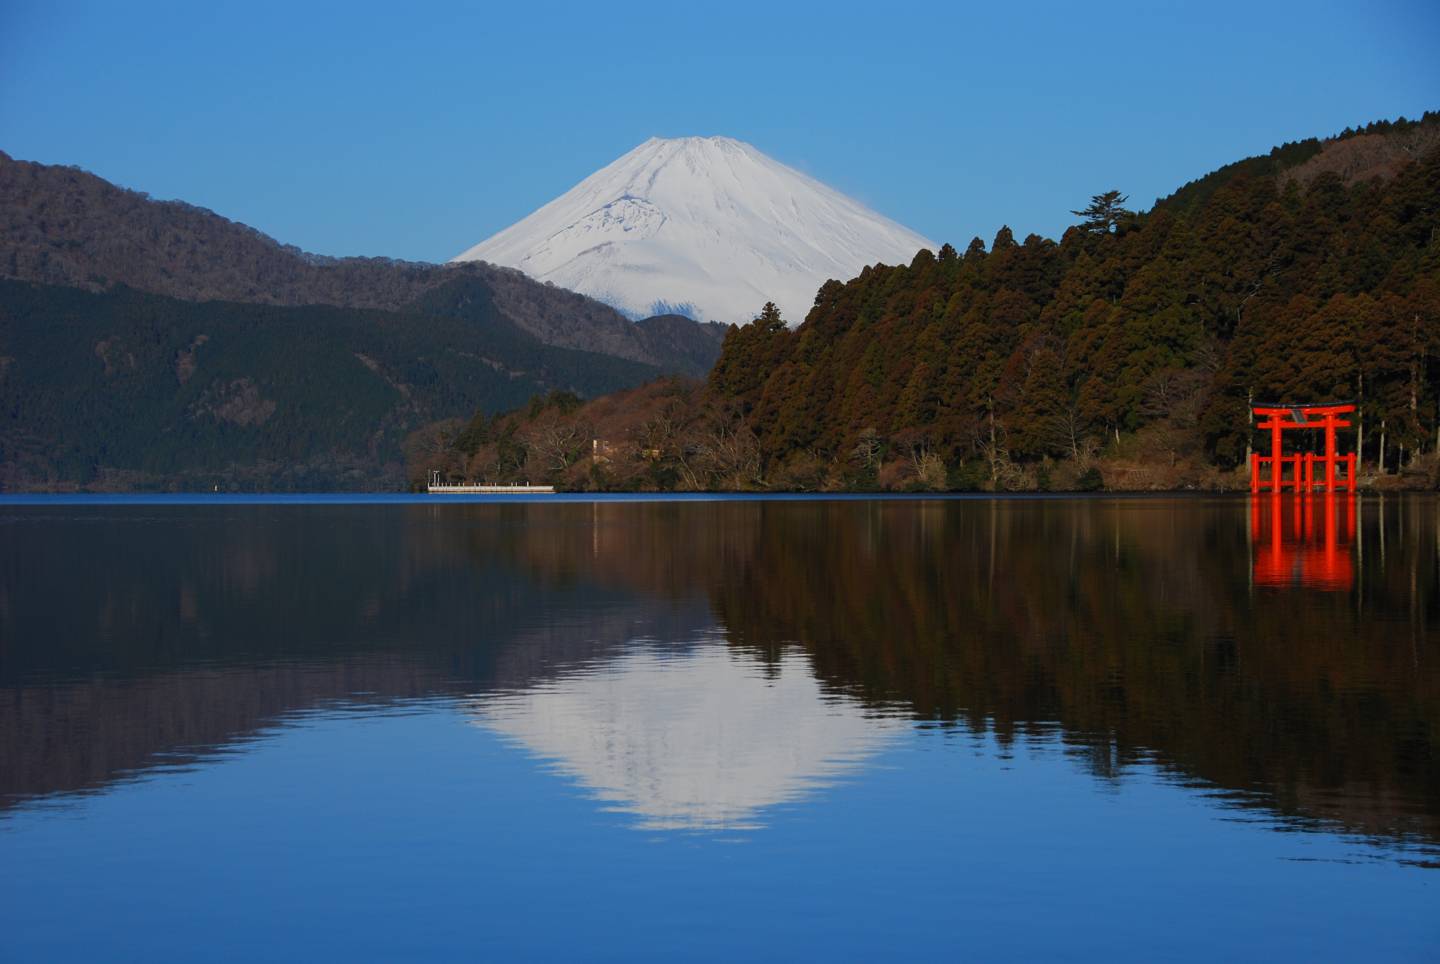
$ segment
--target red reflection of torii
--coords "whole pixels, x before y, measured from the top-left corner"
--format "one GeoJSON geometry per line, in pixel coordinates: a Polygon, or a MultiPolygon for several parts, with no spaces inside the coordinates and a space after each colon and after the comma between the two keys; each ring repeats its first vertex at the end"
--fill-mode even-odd
{"type": "Polygon", "coordinates": [[[1350,590],[1354,583],[1353,549],[1356,531],[1356,501],[1354,496],[1338,500],[1332,493],[1317,497],[1280,498],[1274,495],[1251,497],[1251,536],[1254,547],[1253,576],[1255,585],[1274,588],[1304,587],[1330,591],[1350,590]],[[1345,517],[1342,531],[1339,516],[1342,507],[1345,517]],[[1317,527],[1317,514],[1322,516],[1317,527]]]}
{"type": "Polygon", "coordinates": [[[1254,414],[1265,419],[1256,426],[1271,433],[1271,456],[1251,455],[1251,492],[1266,490],[1278,493],[1287,488],[1295,492],[1313,492],[1319,485],[1321,492],[1355,491],[1356,454],[1340,455],[1336,449],[1336,430],[1352,426],[1349,421],[1341,420],[1339,416],[1356,412],[1356,405],[1348,403],[1273,405],[1252,405],[1254,414]],[[1289,429],[1324,430],[1325,451],[1323,455],[1308,453],[1285,456],[1282,451],[1282,433],[1289,429]],[[1283,468],[1288,464],[1293,466],[1290,479],[1285,479],[1283,468]],[[1269,465],[1269,478],[1261,479],[1261,468],[1269,465]],[[1338,470],[1342,465],[1346,468],[1343,479],[1338,470]],[[1317,467],[1323,472],[1316,478],[1317,467]]]}

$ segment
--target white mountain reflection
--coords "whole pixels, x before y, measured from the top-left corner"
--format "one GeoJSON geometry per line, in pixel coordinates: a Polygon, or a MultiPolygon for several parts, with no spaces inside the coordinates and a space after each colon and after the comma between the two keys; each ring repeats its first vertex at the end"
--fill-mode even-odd
{"type": "Polygon", "coordinates": [[[637,830],[753,829],[761,826],[762,808],[801,799],[857,768],[910,726],[904,718],[879,714],[848,698],[823,691],[802,654],[791,651],[767,666],[712,639],[678,650],[640,644],[606,661],[583,666],[523,690],[477,697],[468,705],[474,720],[546,760],[616,810],[637,815],[637,830]]]}

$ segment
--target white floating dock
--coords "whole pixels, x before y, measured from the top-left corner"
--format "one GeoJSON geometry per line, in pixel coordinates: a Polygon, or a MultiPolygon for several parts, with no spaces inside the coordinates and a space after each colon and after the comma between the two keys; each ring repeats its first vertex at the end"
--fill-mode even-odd
{"type": "Polygon", "coordinates": [[[524,484],[502,485],[470,484],[464,483],[454,484],[432,483],[427,486],[428,494],[453,495],[480,494],[554,494],[555,490],[553,486],[524,484]]]}

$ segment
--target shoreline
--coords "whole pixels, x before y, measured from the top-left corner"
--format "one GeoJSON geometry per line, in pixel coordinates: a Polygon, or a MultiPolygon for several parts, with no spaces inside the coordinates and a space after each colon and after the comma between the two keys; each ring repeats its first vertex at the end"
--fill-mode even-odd
{"type": "MultiPolygon", "coordinates": [[[[774,502],[907,502],[940,501],[952,502],[1103,501],[1215,501],[1236,502],[1248,499],[1295,499],[1296,493],[1179,490],[1167,491],[1113,491],[1091,492],[583,492],[443,495],[376,492],[247,493],[179,492],[119,493],[50,492],[0,493],[0,507],[87,505],[141,506],[312,505],[423,505],[627,503],[774,502]]],[[[1374,498],[1389,495],[1437,495],[1434,489],[1363,489],[1355,493],[1308,493],[1312,499],[1374,498]]]]}

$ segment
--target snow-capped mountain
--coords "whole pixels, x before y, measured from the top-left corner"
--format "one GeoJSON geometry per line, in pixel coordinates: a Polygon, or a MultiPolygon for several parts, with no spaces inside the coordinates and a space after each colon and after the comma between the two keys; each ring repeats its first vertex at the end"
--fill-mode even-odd
{"type": "Polygon", "coordinates": [[[819,286],[829,279],[848,280],[870,263],[908,263],[920,248],[935,248],[930,241],[742,142],[727,137],[690,137],[674,139],[652,138],[527,217],[458,256],[455,261],[481,260],[517,268],[529,275],[607,302],[635,318],[674,310],[702,320],[743,323],[756,316],[766,300],[775,302],[788,322],[798,325],[812,305],[819,286]]]}

